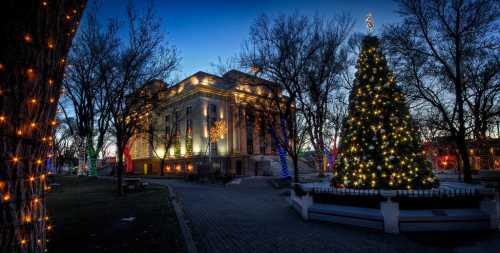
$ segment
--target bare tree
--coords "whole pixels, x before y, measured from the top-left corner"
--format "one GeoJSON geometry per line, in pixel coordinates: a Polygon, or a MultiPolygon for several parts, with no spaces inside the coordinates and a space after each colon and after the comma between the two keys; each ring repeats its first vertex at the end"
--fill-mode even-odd
{"type": "Polygon", "coordinates": [[[404,18],[401,24],[387,27],[384,35],[387,48],[395,61],[396,71],[403,84],[407,86],[408,94],[416,94],[417,98],[439,111],[441,120],[443,120],[456,143],[463,165],[464,179],[467,183],[471,181],[471,171],[466,143],[467,127],[466,97],[468,93],[468,87],[465,67],[468,62],[479,57],[478,52],[495,46],[494,37],[495,30],[494,25],[498,18],[498,4],[494,1],[487,0],[475,1],[419,1],[399,0],[399,13],[404,18]]]}
{"type": "Polygon", "coordinates": [[[329,135],[328,130],[329,119],[337,119],[336,116],[331,117],[332,104],[339,101],[334,99],[334,94],[342,87],[342,75],[348,67],[346,64],[348,58],[346,44],[348,36],[353,26],[353,20],[345,15],[338,18],[325,20],[319,18],[315,18],[310,28],[312,39],[309,43],[315,48],[306,62],[303,70],[301,84],[301,91],[297,93],[297,98],[299,111],[303,116],[310,143],[314,149],[315,153],[315,162],[317,170],[322,176],[324,172],[322,167],[324,163],[323,159],[328,148],[325,138],[329,135]]]}
{"type": "Polygon", "coordinates": [[[264,84],[269,95],[268,109],[266,120],[270,132],[281,159],[282,167],[286,172],[286,155],[290,156],[293,162],[295,182],[298,182],[298,157],[304,140],[305,132],[303,127],[299,129],[299,124],[303,119],[298,115],[296,106],[304,77],[303,73],[319,47],[313,35],[314,27],[308,17],[296,15],[286,16],[280,16],[272,20],[263,14],[251,26],[249,38],[240,57],[242,66],[256,71],[256,73],[273,82],[264,84]]]}
{"type": "Polygon", "coordinates": [[[68,59],[69,64],[66,71],[64,82],[65,94],[62,108],[65,112],[64,115],[68,115],[67,109],[73,115],[76,121],[75,127],[72,131],[76,133],[80,139],[82,153],[80,155],[79,173],[83,172],[83,165],[82,161],[88,161],[89,169],[89,175],[96,176],[97,164],[97,157],[103,146],[110,124],[110,116],[111,100],[109,95],[104,87],[105,79],[109,78],[111,69],[106,67],[105,63],[114,51],[119,41],[116,36],[117,26],[116,22],[109,22],[107,29],[103,29],[96,16],[98,12],[97,6],[95,2],[91,9],[87,12],[85,25],[77,34],[75,42],[70,51],[68,59]]]}
{"type": "Polygon", "coordinates": [[[481,142],[487,139],[487,133],[489,129],[494,123],[495,119],[500,116],[500,60],[498,54],[498,49],[494,50],[484,50],[478,53],[480,57],[468,61],[465,66],[465,70],[467,93],[465,97],[467,108],[471,118],[472,132],[475,139],[481,142]]]}
{"type": "MultiPolygon", "coordinates": [[[[152,145],[153,155],[160,159],[160,176],[164,175],[165,162],[170,155],[170,149],[176,145],[180,145],[180,140],[181,136],[188,138],[192,136],[192,127],[187,124],[184,135],[180,132],[182,131],[179,126],[184,114],[175,106],[168,101],[173,99],[173,97],[168,95],[164,97],[159,102],[159,95],[168,89],[167,87],[163,87],[150,97],[151,101],[147,103],[153,105],[150,117],[145,122],[139,131],[146,135],[149,139],[150,144],[152,145]]],[[[191,155],[192,149],[190,150],[186,149],[186,155],[191,155]]],[[[185,140],[189,143],[188,139],[185,140]]]]}
{"type": "Polygon", "coordinates": [[[236,69],[240,69],[241,65],[237,56],[227,57],[229,58],[223,58],[219,56],[216,63],[210,63],[211,67],[213,68],[213,72],[217,75],[223,76],[226,73],[231,70],[236,69]]]}
{"type": "Polygon", "coordinates": [[[179,58],[175,49],[165,43],[163,34],[160,29],[160,22],[154,14],[152,4],[150,4],[143,15],[138,17],[132,5],[127,6],[128,27],[129,35],[127,44],[120,44],[113,59],[110,62],[108,67],[112,69],[112,79],[107,79],[107,88],[112,100],[111,114],[113,134],[115,138],[117,146],[117,172],[118,192],[122,194],[123,152],[131,136],[140,129],[141,123],[140,117],[142,116],[141,110],[146,106],[144,102],[148,100],[143,97],[151,95],[139,88],[155,79],[167,79],[170,75],[177,67],[179,62],[179,58]]]}
{"type": "Polygon", "coordinates": [[[58,126],[54,135],[54,143],[52,148],[56,163],[56,172],[60,174],[62,166],[66,165],[70,165],[71,168],[77,163],[78,147],[78,137],[74,135],[72,129],[76,128],[76,121],[72,118],[62,118],[58,126]]]}
{"type": "Polygon", "coordinates": [[[335,166],[334,160],[336,159],[337,151],[338,151],[337,144],[339,142],[341,130],[344,123],[345,118],[347,115],[347,111],[348,105],[347,103],[344,89],[337,89],[336,95],[333,99],[333,101],[330,105],[328,110],[325,130],[325,134],[326,142],[325,141],[326,149],[332,153],[328,155],[331,160],[327,161],[330,163],[331,169],[334,170],[335,166]]]}
{"type": "Polygon", "coordinates": [[[0,164],[0,252],[44,252],[46,248],[46,231],[51,229],[50,222],[47,216],[45,203],[46,175],[47,169],[45,165],[51,137],[57,124],[55,117],[64,70],[66,56],[79,23],[80,16],[87,1],[69,0],[56,0],[54,1],[3,1],[0,10],[0,82],[0,153],[2,157],[0,164]]]}

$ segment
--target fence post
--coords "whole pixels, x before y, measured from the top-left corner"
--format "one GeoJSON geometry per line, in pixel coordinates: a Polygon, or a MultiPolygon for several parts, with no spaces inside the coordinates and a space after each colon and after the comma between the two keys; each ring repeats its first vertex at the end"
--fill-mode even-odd
{"type": "Polygon", "coordinates": [[[387,191],[383,190],[385,191],[381,191],[381,196],[386,197],[388,201],[384,201],[380,203],[380,207],[384,220],[384,232],[394,234],[399,234],[399,203],[391,201],[391,197],[396,197],[396,191],[387,190],[387,191]]]}
{"type": "Polygon", "coordinates": [[[311,192],[307,192],[307,194],[303,196],[302,197],[302,208],[301,213],[302,217],[304,220],[308,220],[308,210],[313,204],[313,199],[310,193],[311,192]]]}

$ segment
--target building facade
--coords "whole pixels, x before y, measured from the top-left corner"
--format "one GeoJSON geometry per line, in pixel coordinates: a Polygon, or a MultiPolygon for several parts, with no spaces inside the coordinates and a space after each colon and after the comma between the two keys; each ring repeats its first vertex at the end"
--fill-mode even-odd
{"type": "MultiPolygon", "coordinates": [[[[428,160],[432,162],[433,168],[439,172],[458,172],[459,168],[459,160],[457,155],[458,151],[456,147],[455,143],[451,137],[439,137],[430,142],[424,143],[424,147],[428,160]]],[[[485,140],[482,145],[473,140],[467,140],[467,144],[469,156],[469,162],[473,173],[479,173],[480,170],[500,170],[500,139],[496,138],[496,139],[490,138],[492,139],[485,140]],[[483,147],[482,149],[478,147],[483,147]]]]}
{"type": "Polygon", "coordinates": [[[137,132],[129,142],[129,151],[134,173],[159,175],[162,168],[164,173],[194,174],[215,173],[237,175],[274,175],[279,173],[279,160],[276,155],[270,134],[266,131],[265,120],[257,102],[269,95],[266,91],[270,82],[235,70],[231,70],[222,76],[199,72],[192,75],[167,89],[161,81],[156,81],[151,89],[160,90],[142,115],[147,131],[137,132]]]}

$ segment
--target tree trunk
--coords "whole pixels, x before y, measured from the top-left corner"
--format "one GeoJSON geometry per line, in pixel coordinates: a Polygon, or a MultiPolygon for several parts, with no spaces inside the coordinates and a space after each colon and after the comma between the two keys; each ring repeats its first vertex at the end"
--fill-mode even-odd
{"type": "Polygon", "coordinates": [[[299,183],[299,174],[298,161],[298,157],[297,155],[293,155],[292,157],[294,172],[294,181],[295,183],[299,183]]]}
{"type": "Polygon", "coordinates": [[[160,176],[164,176],[164,158],[165,157],[161,158],[160,165],[160,176]]]}
{"type": "Polygon", "coordinates": [[[462,167],[463,174],[464,178],[464,182],[469,183],[472,181],[472,175],[471,168],[469,160],[469,156],[465,139],[465,137],[462,138],[458,137],[457,143],[457,147],[459,152],[460,158],[462,161],[463,166],[462,167]]]}
{"type": "Polygon", "coordinates": [[[92,135],[89,135],[89,137],[87,137],[86,145],[87,149],[88,165],[88,176],[97,176],[97,164],[98,150],[94,149],[93,144],[92,135]]]}
{"type": "Polygon", "coordinates": [[[93,177],[97,176],[97,152],[92,151],[94,150],[88,150],[90,151],[88,156],[89,160],[89,171],[88,175],[93,177]]]}
{"type": "Polygon", "coordinates": [[[123,188],[122,184],[123,180],[123,151],[124,149],[122,145],[118,145],[118,155],[117,153],[118,158],[118,162],[116,171],[117,181],[117,187],[118,195],[123,195],[123,188]]]}
{"type": "Polygon", "coordinates": [[[315,151],[315,165],[319,175],[322,176],[324,176],[323,163],[325,162],[323,161],[324,155],[323,153],[318,147],[315,151]]]}
{"type": "Polygon", "coordinates": [[[0,252],[30,252],[43,253],[46,248],[46,231],[51,229],[46,211],[45,201],[46,177],[49,147],[54,131],[54,122],[65,64],[65,59],[86,1],[82,0],[32,1],[3,1],[0,10],[0,89],[0,152],[1,158],[0,166],[0,252]]]}
{"type": "Polygon", "coordinates": [[[84,139],[83,138],[79,138],[80,146],[79,144],[78,154],[79,152],[78,163],[78,168],[77,175],[82,175],[84,174],[87,163],[87,154],[86,143],[84,139]]]}

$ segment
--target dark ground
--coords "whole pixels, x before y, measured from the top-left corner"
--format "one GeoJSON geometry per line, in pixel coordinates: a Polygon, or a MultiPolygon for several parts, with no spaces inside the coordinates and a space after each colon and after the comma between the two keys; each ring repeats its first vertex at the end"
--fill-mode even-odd
{"type": "Polygon", "coordinates": [[[303,221],[295,211],[291,209],[286,201],[283,189],[274,189],[265,178],[250,179],[242,180],[240,184],[220,185],[194,183],[177,180],[148,180],[151,182],[171,185],[176,193],[186,212],[186,217],[191,221],[193,236],[196,242],[200,253],[268,253],[342,253],[346,252],[377,253],[500,253],[500,232],[457,232],[421,233],[394,235],[384,233],[379,231],[344,225],[311,221],[303,221]]]}
{"type": "Polygon", "coordinates": [[[173,207],[168,200],[169,196],[167,188],[149,185],[145,192],[128,193],[122,197],[117,197],[115,184],[108,180],[100,179],[69,177],[56,177],[54,182],[61,183],[60,189],[49,193],[47,199],[48,213],[54,225],[54,231],[48,234],[48,252],[76,253],[81,252],[118,252],[122,253],[131,252],[184,252],[182,237],[173,207]],[[128,218],[135,217],[134,221],[122,221],[122,218],[128,218]]]}

